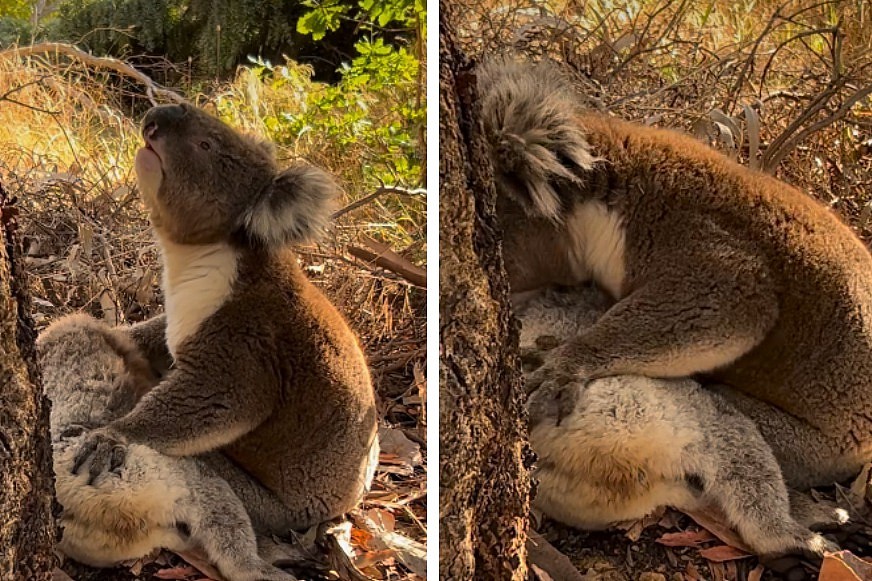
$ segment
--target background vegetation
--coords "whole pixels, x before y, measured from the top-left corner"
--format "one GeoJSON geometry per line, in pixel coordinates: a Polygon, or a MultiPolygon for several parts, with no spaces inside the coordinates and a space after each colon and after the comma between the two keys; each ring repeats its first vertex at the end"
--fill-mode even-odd
{"type": "Polygon", "coordinates": [[[302,157],[335,173],[344,189],[344,206],[325,240],[298,250],[310,277],[339,305],[363,340],[379,394],[387,446],[377,484],[353,530],[357,567],[373,578],[411,576],[420,565],[415,556],[425,538],[425,379],[424,375],[426,222],[424,49],[426,33],[423,2],[403,0],[338,0],[298,2],[275,0],[212,1],[190,0],[66,0],[61,2],[0,0],[0,185],[15,198],[37,322],[42,327],[61,314],[81,309],[119,325],[148,318],[161,311],[158,255],[136,187],[131,163],[141,141],[138,122],[151,105],[183,98],[195,102],[241,130],[274,141],[280,163],[302,157]],[[412,544],[404,550],[384,546],[395,531],[412,544]]]}

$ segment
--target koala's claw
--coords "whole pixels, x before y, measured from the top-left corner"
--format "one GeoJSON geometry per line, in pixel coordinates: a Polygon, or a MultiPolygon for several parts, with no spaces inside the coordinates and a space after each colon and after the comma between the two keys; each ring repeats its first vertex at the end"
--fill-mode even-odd
{"type": "Polygon", "coordinates": [[[92,485],[99,475],[107,471],[117,473],[126,460],[126,443],[116,436],[105,430],[99,430],[91,433],[81,445],[74,459],[72,473],[77,474],[90,458],[88,469],[89,478],[88,485],[92,485]]]}
{"type": "Polygon", "coordinates": [[[561,387],[579,379],[576,375],[566,372],[564,366],[559,365],[552,362],[541,367],[526,376],[526,390],[528,394],[543,387],[546,383],[551,384],[556,387],[561,387]]]}
{"type": "Polygon", "coordinates": [[[82,424],[71,424],[64,429],[59,435],[59,439],[63,440],[77,437],[92,428],[82,424]]]}

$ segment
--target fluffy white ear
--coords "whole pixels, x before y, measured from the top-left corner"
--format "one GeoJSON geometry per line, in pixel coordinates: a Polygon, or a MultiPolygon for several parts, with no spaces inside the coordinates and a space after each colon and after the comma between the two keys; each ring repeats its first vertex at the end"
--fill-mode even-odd
{"type": "Polygon", "coordinates": [[[323,170],[304,163],[297,163],[277,175],[269,188],[246,213],[243,219],[245,228],[251,236],[269,246],[278,246],[310,240],[323,233],[337,204],[339,189],[333,178],[323,170]]]}

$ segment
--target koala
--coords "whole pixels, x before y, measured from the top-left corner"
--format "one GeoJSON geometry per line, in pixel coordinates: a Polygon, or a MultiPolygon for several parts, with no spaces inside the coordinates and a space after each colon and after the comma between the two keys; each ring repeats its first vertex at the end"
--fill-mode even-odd
{"type": "Polygon", "coordinates": [[[171,458],[137,443],[129,447],[125,463],[99,476],[88,486],[87,475],[74,476],[71,470],[78,445],[85,436],[81,428],[98,429],[129,411],[157,382],[150,365],[124,330],[112,328],[86,315],[71,315],[54,323],[42,333],[38,341],[44,388],[52,404],[50,419],[57,498],[63,509],[60,522],[63,531],[58,550],[75,560],[96,567],[111,567],[125,560],[140,558],[160,548],[182,551],[200,547],[228,581],[291,581],[294,577],[266,563],[258,556],[255,532],[243,504],[224,479],[199,458],[171,458]]]}
{"type": "MultiPolygon", "coordinates": [[[[578,380],[550,390],[546,385],[532,393],[528,401],[530,442],[539,459],[534,474],[539,483],[533,506],[553,519],[584,529],[602,529],[620,522],[640,519],[663,505],[691,511],[712,504],[720,508],[748,546],[761,556],[801,553],[820,557],[838,547],[804,525],[824,521],[844,522],[846,515],[808,505],[801,525],[791,514],[791,501],[777,461],[755,424],[721,397],[690,379],[656,379],[635,375],[617,375],[584,381],[578,380]]],[[[589,285],[562,292],[548,290],[530,299],[515,311],[521,321],[520,346],[524,355],[538,354],[546,362],[550,349],[583,333],[607,311],[608,302],[602,292],[589,285]]]]}
{"type": "Polygon", "coordinates": [[[269,147],[244,136],[197,107],[184,104],[153,107],[141,123],[145,144],[136,154],[135,167],[139,189],[160,247],[165,313],[130,330],[130,336],[155,369],[169,368],[159,384],[146,393],[128,413],[89,433],[76,451],[73,472],[88,471],[90,481],[121,464],[131,445],[142,445],[171,457],[203,456],[242,501],[258,531],[277,534],[318,524],[347,512],[358,503],[373,478],[378,456],[376,408],[370,375],[358,340],[337,310],[306,277],[289,245],[316,236],[329,220],[338,188],[325,172],[300,162],[280,171],[269,147]]]}
{"type": "Polygon", "coordinates": [[[718,393],[757,425],[779,462],[788,484],[801,489],[850,478],[872,457],[872,256],[859,239],[830,209],[796,189],[768,175],[741,166],[688,135],[624,122],[601,114],[581,110],[571,84],[554,65],[523,63],[506,58],[491,60],[477,68],[480,112],[497,185],[497,215],[503,231],[503,250],[510,289],[515,293],[591,281],[606,291],[615,302],[601,318],[565,343],[529,379],[528,388],[622,375],[668,378],[695,377],[721,386],[718,393]]]}

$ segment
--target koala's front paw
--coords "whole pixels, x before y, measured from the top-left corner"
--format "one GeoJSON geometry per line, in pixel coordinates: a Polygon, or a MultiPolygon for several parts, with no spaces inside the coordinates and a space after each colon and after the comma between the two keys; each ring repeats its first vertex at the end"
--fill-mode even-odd
{"type": "Polygon", "coordinates": [[[567,365],[560,359],[552,359],[534,371],[525,376],[525,380],[526,392],[529,394],[541,388],[547,383],[553,384],[556,386],[563,386],[577,379],[577,375],[568,370],[567,365]]]}
{"type": "Polygon", "coordinates": [[[127,443],[125,439],[107,428],[101,428],[90,433],[82,442],[75,456],[72,470],[72,474],[78,474],[90,458],[88,469],[89,476],[88,485],[93,484],[97,477],[105,471],[115,472],[124,464],[127,453],[127,443]]]}
{"type": "Polygon", "coordinates": [[[583,389],[584,381],[573,381],[560,383],[546,380],[530,397],[527,404],[530,425],[531,429],[545,421],[553,422],[553,426],[560,426],[564,419],[573,414],[578,402],[579,392],[583,389]]]}
{"type": "Polygon", "coordinates": [[[77,437],[81,435],[93,427],[83,424],[69,424],[66,428],[62,430],[58,436],[59,440],[64,440],[73,438],[77,437]]]}

